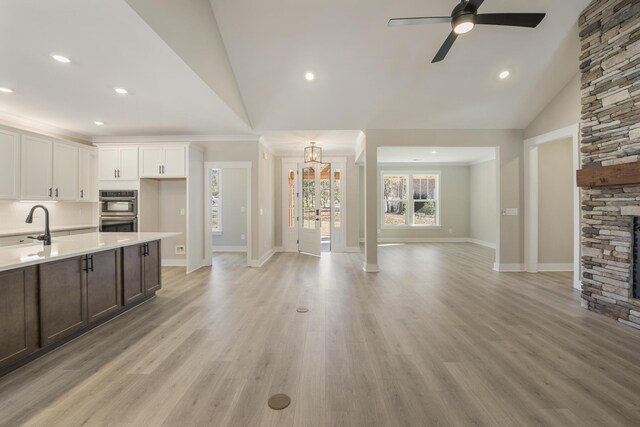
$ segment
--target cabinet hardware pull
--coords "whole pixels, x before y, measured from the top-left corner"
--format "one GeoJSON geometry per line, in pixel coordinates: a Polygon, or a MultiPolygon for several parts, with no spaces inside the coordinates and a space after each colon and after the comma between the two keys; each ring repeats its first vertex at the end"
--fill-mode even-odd
{"type": "Polygon", "coordinates": [[[159,174],[163,173],[162,172],[162,167],[163,166],[159,165],[159,174]]]}
{"type": "Polygon", "coordinates": [[[114,178],[117,178],[117,171],[118,170],[114,169],[114,178]]]}
{"type": "Polygon", "coordinates": [[[56,188],[55,193],[55,197],[58,198],[59,196],[59,190],[60,189],[56,188]]]}
{"type": "Polygon", "coordinates": [[[117,177],[120,178],[120,171],[121,170],[117,169],[117,177]]]}
{"type": "Polygon", "coordinates": [[[92,273],[94,270],[94,258],[92,254],[89,258],[91,262],[90,267],[88,267],[88,270],[89,268],[92,273]]]}
{"type": "Polygon", "coordinates": [[[84,190],[81,190],[80,193],[81,198],[84,198],[84,190]]]}
{"type": "Polygon", "coordinates": [[[49,197],[52,197],[52,188],[49,188],[49,197]]]}
{"type": "Polygon", "coordinates": [[[165,174],[165,167],[166,166],[162,165],[162,174],[165,174]]]}
{"type": "Polygon", "coordinates": [[[88,256],[86,256],[86,255],[81,258],[81,261],[85,262],[84,263],[84,267],[82,267],[82,271],[87,272],[89,271],[88,264],[88,256]]]}

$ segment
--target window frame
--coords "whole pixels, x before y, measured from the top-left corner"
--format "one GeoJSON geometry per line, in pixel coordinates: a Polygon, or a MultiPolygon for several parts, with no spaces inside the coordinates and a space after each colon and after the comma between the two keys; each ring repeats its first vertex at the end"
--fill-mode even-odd
{"type": "MultiPolygon", "coordinates": [[[[218,228],[215,230],[211,230],[212,236],[219,236],[223,234],[222,209],[222,204],[223,182],[223,174],[221,168],[210,168],[209,171],[218,170],[218,195],[217,200],[218,224],[218,228]]],[[[211,198],[211,184],[209,187],[209,193],[211,198]]],[[[213,216],[213,207],[211,207],[211,216],[213,216]]]]}
{"type": "MultiPolygon", "coordinates": [[[[442,229],[441,208],[442,203],[441,188],[441,171],[425,170],[381,170],[379,176],[379,187],[380,191],[379,206],[379,225],[381,229],[430,229],[437,230],[442,229]],[[413,198],[413,176],[424,176],[426,175],[436,176],[436,191],[437,197],[434,199],[436,203],[436,219],[437,223],[433,225],[425,224],[414,224],[414,212],[416,199],[413,198]],[[385,176],[404,176],[407,180],[407,196],[406,200],[407,206],[405,212],[405,224],[400,225],[384,224],[384,199],[384,180],[385,176]],[[411,194],[411,198],[407,197],[411,194]]],[[[421,202],[426,200],[417,200],[421,202]]]]}

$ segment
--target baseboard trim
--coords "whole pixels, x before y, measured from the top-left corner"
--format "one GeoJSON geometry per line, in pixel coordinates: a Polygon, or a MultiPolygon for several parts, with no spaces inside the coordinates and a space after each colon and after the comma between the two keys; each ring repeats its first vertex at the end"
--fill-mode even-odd
{"type": "Polygon", "coordinates": [[[220,252],[246,252],[248,247],[244,246],[218,246],[216,247],[212,247],[212,251],[213,253],[220,252]]]}
{"type": "Polygon", "coordinates": [[[499,272],[523,272],[524,270],[524,264],[502,264],[494,263],[493,270],[499,272]]]}
{"type": "Polygon", "coordinates": [[[574,263],[538,263],[538,272],[570,272],[574,271],[574,263]]]}
{"type": "Polygon", "coordinates": [[[363,270],[368,273],[375,273],[379,272],[379,268],[378,264],[368,264],[365,262],[363,266],[363,270]]]}
{"type": "Polygon", "coordinates": [[[496,244],[491,242],[481,240],[472,238],[469,238],[467,242],[483,246],[494,249],[496,248],[496,244]]]}
{"type": "Polygon", "coordinates": [[[276,252],[280,252],[281,250],[283,248],[275,247],[270,250],[258,260],[251,260],[249,264],[249,267],[255,268],[259,268],[265,265],[271,258],[276,252]]]}
{"type": "Polygon", "coordinates": [[[187,263],[186,259],[161,259],[161,266],[164,267],[186,267],[187,263]]]}
{"type": "MultiPolygon", "coordinates": [[[[471,243],[495,249],[497,244],[481,240],[465,237],[436,237],[432,238],[426,237],[410,238],[406,238],[378,237],[378,243],[471,243]]],[[[365,239],[360,239],[360,243],[365,243],[365,239]]]]}

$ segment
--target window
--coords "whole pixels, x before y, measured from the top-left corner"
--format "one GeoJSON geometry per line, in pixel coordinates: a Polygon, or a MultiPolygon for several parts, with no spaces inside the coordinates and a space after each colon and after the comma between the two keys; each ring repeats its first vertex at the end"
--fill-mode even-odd
{"type": "Polygon", "coordinates": [[[287,225],[289,229],[295,228],[295,220],[296,222],[295,213],[295,171],[289,170],[287,177],[288,183],[288,218],[287,225]]]}
{"type": "Polygon", "coordinates": [[[439,209],[439,173],[420,173],[398,174],[387,173],[382,175],[382,223],[383,227],[406,226],[426,227],[440,226],[439,209]]]}
{"type": "Polygon", "coordinates": [[[221,169],[210,169],[210,173],[209,180],[210,178],[211,206],[211,230],[212,234],[217,235],[222,234],[222,208],[221,204],[222,196],[222,173],[221,169]]]}
{"type": "Polygon", "coordinates": [[[340,169],[335,169],[333,173],[334,184],[333,193],[334,199],[333,203],[334,213],[334,228],[341,228],[341,173],[340,169]]]}

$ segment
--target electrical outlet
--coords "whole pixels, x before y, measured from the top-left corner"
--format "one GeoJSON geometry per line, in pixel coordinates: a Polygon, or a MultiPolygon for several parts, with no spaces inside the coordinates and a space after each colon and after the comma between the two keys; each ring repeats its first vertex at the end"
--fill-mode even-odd
{"type": "Polygon", "coordinates": [[[244,241],[246,238],[245,234],[241,234],[240,238],[244,241]]]}
{"type": "Polygon", "coordinates": [[[181,208],[180,210],[180,214],[181,216],[185,216],[185,212],[186,212],[184,208],[181,208]]]}
{"type": "Polygon", "coordinates": [[[175,252],[177,255],[181,255],[185,254],[185,246],[183,245],[177,245],[175,248],[175,252]]]}

